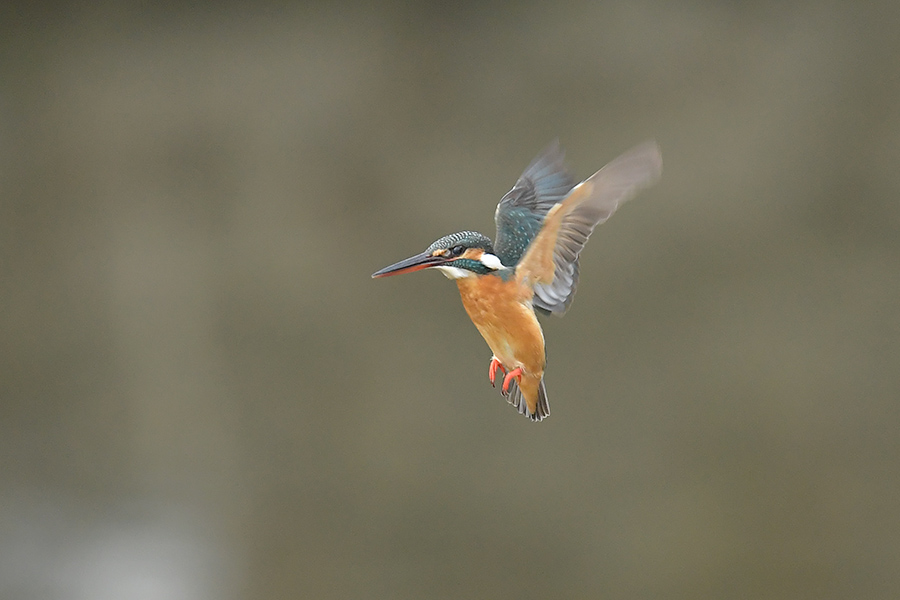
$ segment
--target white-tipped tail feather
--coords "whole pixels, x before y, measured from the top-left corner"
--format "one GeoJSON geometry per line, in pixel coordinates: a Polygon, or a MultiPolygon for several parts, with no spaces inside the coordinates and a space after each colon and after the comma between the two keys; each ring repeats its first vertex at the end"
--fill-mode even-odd
{"type": "Polygon", "coordinates": [[[543,379],[541,380],[538,392],[538,399],[535,412],[533,414],[529,409],[527,403],[519,388],[515,379],[511,379],[509,386],[508,391],[505,395],[508,403],[514,406],[520,414],[524,415],[533,421],[537,422],[549,416],[550,412],[549,408],[549,404],[543,379]]]}

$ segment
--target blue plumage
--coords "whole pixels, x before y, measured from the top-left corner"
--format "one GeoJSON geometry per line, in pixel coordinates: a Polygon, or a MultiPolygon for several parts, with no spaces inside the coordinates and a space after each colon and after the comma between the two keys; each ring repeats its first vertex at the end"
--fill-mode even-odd
{"type": "Polygon", "coordinates": [[[555,141],[537,156],[523,173],[511,190],[501,199],[495,214],[497,233],[495,243],[495,253],[501,260],[505,266],[514,267],[522,257],[531,241],[536,237],[542,226],[545,216],[552,206],[562,201],[576,184],[576,180],[566,169],[564,163],[564,154],[557,141],[555,141]]]}

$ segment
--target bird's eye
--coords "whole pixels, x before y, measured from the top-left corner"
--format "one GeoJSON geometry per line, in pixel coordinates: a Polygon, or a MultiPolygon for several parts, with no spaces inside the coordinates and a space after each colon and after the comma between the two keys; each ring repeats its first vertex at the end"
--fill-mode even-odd
{"type": "Polygon", "coordinates": [[[461,245],[457,245],[450,249],[450,251],[452,256],[456,257],[461,255],[464,251],[464,247],[461,245]]]}

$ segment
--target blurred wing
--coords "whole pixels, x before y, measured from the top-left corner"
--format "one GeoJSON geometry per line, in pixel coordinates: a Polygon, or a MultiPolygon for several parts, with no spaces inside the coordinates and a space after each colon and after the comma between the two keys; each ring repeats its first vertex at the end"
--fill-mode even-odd
{"type": "Polygon", "coordinates": [[[577,259],[594,228],[608,219],[620,205],[634,196],[641,189],[653,184],[661,174],[662,160],[658,145],[654,142],[646,142],[621,155],[582,183],[574,187],[569,195],[560,203],[549,210],[541,230],[516,268],[517,280],[534,287],[534,305],[557,314],[564,313],[574,297],[578,272],[577,259]]]}
{"type": "Polygon", "coordinates": [[[495,212],[495,220],[497,231],[494,247],[495,253],[505,266],[514,266],[519,260],[530,243],[539,232],[545,217],[550,208],[561,201],[575,185],[575,178],[567,172],[563,163],[564,154],[557,141],[555,141],[535,158],[512,188],[501,200],[495,212]]]}

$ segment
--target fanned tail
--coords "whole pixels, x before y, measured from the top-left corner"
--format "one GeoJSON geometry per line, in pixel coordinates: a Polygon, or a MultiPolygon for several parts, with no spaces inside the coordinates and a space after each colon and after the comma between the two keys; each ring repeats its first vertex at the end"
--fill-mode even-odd
{"type": "Polygon", "coordinates": [[[524,415],[533,421],[537,422],[549,416],[550,413],[548,400],[543,378],[538,387],[538,398],[535,413],[529,411],[528,405],[515,379],[511,379],[509,383],[508,393],[505,395],[507,402],[515,407],[519,413],[524,415]]]}

